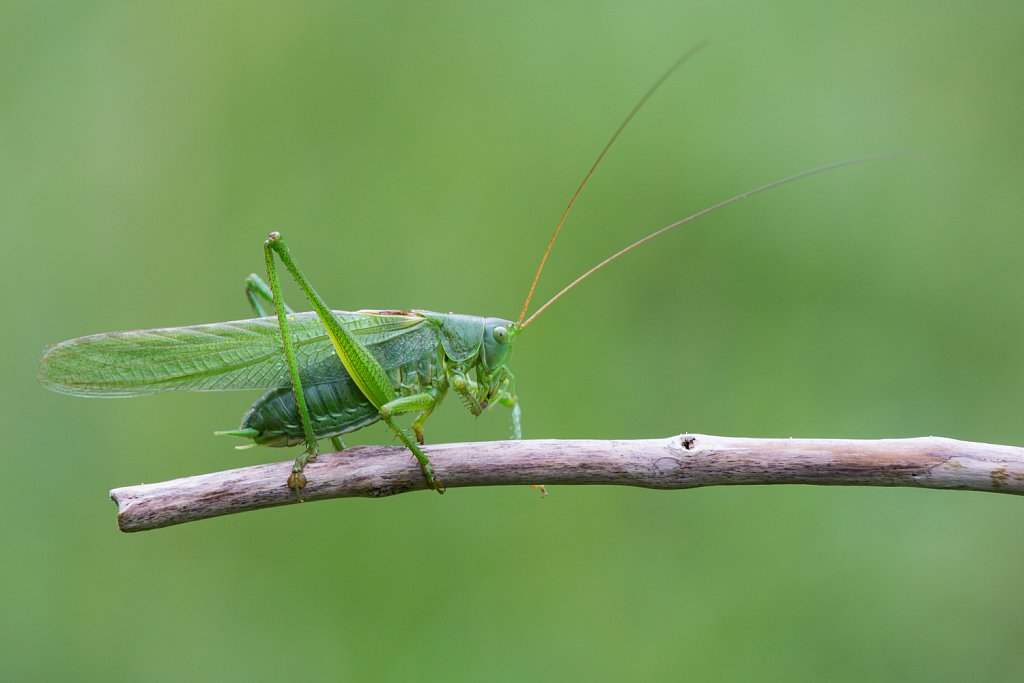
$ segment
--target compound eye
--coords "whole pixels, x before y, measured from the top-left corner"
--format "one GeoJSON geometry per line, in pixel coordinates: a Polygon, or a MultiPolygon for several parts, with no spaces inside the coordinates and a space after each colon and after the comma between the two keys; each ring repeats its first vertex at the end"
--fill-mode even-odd
{"type": "Polygon", "coordinates": [[[506,328],[502,326],[496,326],[493,330],[492,334],[495,340],[496,341],[501,344],[505,344],[508,339],[508,333],[506,328]]]}

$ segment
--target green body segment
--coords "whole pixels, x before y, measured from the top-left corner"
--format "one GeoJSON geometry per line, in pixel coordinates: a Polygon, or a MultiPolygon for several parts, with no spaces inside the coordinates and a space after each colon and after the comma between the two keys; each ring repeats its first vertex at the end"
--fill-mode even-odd
{"type": "Polygon", "coordinates": [[[246,281],[246,296],[261,318],[206,325],[102,334],[70,340],[46,349],[40,362],[38,378],[49,389],[78,396],[129,396],[172,390],[264,389],[264,393],[245,416],[239,429],[220,433],[249,438],[259,445],[284,446],[304,443],[304,453],[297,458],[287,485],[299,493],[306,484],[303,467],[318,454],[318,441],[330,437],[340,449],[339,436],[381,419],[416,458],[430,487],[443,492],[444,484],[437,480],[430,460],[420,447],[424,440],[423,425],[451,386],[476,416],[498,401],[512,409],[514,438],[521,438],[520,415],[513,377],[508,367],[512,340],[520,330],[517,324],[504,319],[420,311],[331,311],[297,266],[279,233],[271,233],[263,244],[269,284],[252,274],[246,281]],[[283,301],[277,263],[278,258],[315,310],[311,313],[294,313],[283,301]],[[412,425],[414,440],[394,419],[409,412],[418,413],[412,425]],[[267,316],[269,304],[276,316],[267,316]]]}
{"type": "MultiPolygon", "coordinates": [[[[379,411],[365,397],[345,373],[346,377],[304,388],[305,399],[310,413],[314,437],[320,439],[343,435],[380,420],[379,411]]],[[[239,429],[226,434],[251,438],[257,445],[274,446],[292,446],[304,443],[305,436],[294,394],[290,386],[270,390],[258,399],[242,419],[239,429]]]]}
{"type": "MultiPolygon", "coordinates": [[[[269,317],[193,326],[107,333],[69,340],[48,348],[40,360],[38,378],[46,388],[65,394],[90,397],[126,397],[169,391],[266,390],[243,418],[240,429],[229,433],[247,436],[261,446],[292,446],[304,442],[304,432],[283,352],[277,317],[269,317]]],[[[485,351],[494,341],[483,343],[482,337],[500,326],[513,324],[502,319],[419,311],[366,311],[332,311],[333,318],[377,360],[396,399],[431,392],[439,402],[450,386],[450,376],[463,377],[476,370],[476,380],[469,380],[468,393],[479,402],[486,402],[496,367],[504,367],[511,353],[494,362],[485,351]]],[[[315,438],[322,439],[358,430],[381,419],[380,411],[365,395],[339,358],[327,330],[313,311],[288,315],[288,323],[315,438]]],[[[511,407],[515,402],[512,383],[503,380],[495,396],[511,407]]]]}
{"type": "MultiPolygon", "coordinates": [[[[379,409],[368,399],[336,356],[332,356],[299,372],[315,438],[322,439],[337,436],[357,430],[381,419],[379,409]]],[[[416,395],[429,390],[442,397],[448,388],[443,356],[432,326],[427,326],[408,334],[433,337],[433,348],[426,348],[430,340],[400,337],[387,343],[370,346],[371,351],[384,369],[389,383],[397,397],[416,395]]],[[[290,385],[269,390],[255,402],[250,410],[243,418],[239,431],[253,430],[247,434],[259,445],[276,446],[291,446],[301,444],[305,437],[294,393],[290,385]]]]}

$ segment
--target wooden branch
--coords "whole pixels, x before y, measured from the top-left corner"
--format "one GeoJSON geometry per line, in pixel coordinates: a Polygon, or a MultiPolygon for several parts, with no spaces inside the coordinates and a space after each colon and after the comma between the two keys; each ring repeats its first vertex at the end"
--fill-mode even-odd
{"type": "MultiPolygon", "coordinates": [[[[962,441],[936,437],[878,440],[789,439],[739,438],[690,434],[661,439],[635,440],[537,440],[442,444],[425,448],[440,478],[450,491],[461,487],[539,483],[625,485],[659,489],[681,489],[730,484],[801,484],[922,487],[1024,494],[1024,448],[962,441]]],[[[118,506],[118,527],[125,532],[153,529],[206,518],[298,502],[286,484],[292,460],[113,490],[109,493],[118,506]]],[[[309,482],[302,495],[305,502],[343,497],[383,497],[427,488],[418,466],[404,448],[392,446],[357,446],[338,453],[323,454],[305,470],[309,482]]]]}

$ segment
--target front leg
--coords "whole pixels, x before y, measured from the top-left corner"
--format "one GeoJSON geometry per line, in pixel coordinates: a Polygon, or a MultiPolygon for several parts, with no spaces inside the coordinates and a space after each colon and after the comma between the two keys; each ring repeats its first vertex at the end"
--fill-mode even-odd
{"type": "Polygon", "coordinates": [[[478,383],[470,379],[460,372],[452,372],[451,386],[463,399],[474,416],[479,416],[493,400],[511,409],[513,438],[519,441],[522,437],[521,420],[521,412],[515,391],[514,378],[506,369],[506,376],[504,387],[499,390],[491,397],[485,396],[483,401],[476,397],[480,391],[478,383]]]}
{"type": "Polygon", "coordinates": [[[503,405],[511,408],[511,419],[513,439],[518,440],[522,440],[521,415],[521,411],[519,402],[517,397],[503,391],[498,397],[498,401],[503,405]]]}
{"type": "MultiPolygon", "coordinates": [[[[511,408],[513,439],[518,440],[522,440],[521,415],[521,411],[519,402],[517,397],[513,392],[507,391],[501,391],[496,399],[502,404],[511,408]]],[[[548,495],[545,485],[541,484],[533,484],[529,486],[536,490],[540,490],[542,499],[548,495]]]]}
{"type": "Polygon", "coordinates": [[[504,370],[504,381],[502,387],[498,392],[496,396],[496,400],[505,406],[511,408],[511,416],[513,435],[514,440],[522,440],[521,418],[521,412],[515,386],[515,379],[511,372],[506,367],[504,370]]]}

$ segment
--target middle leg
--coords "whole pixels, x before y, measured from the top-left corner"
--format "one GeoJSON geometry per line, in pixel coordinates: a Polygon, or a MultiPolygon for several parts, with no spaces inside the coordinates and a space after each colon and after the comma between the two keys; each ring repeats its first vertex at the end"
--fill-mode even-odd
{"type": "Polygon", "coordinates": [[[411,440],[403,428],[395,423],[393,419],[395,415],[407,412],[421,411],[421,415],[417,419],[413,427],[418,442],[422,444],[422,423],[434,408],[437,402],[435,394],[430,391],[396,398],[381,407],[380,412],[382,419],[403,443],[413,454],[419,463],[424,476],[430,486],[440,493],[444,493],[445,488],[442,482],[437,481],[432,464],[417,443],[411,440]]]}

